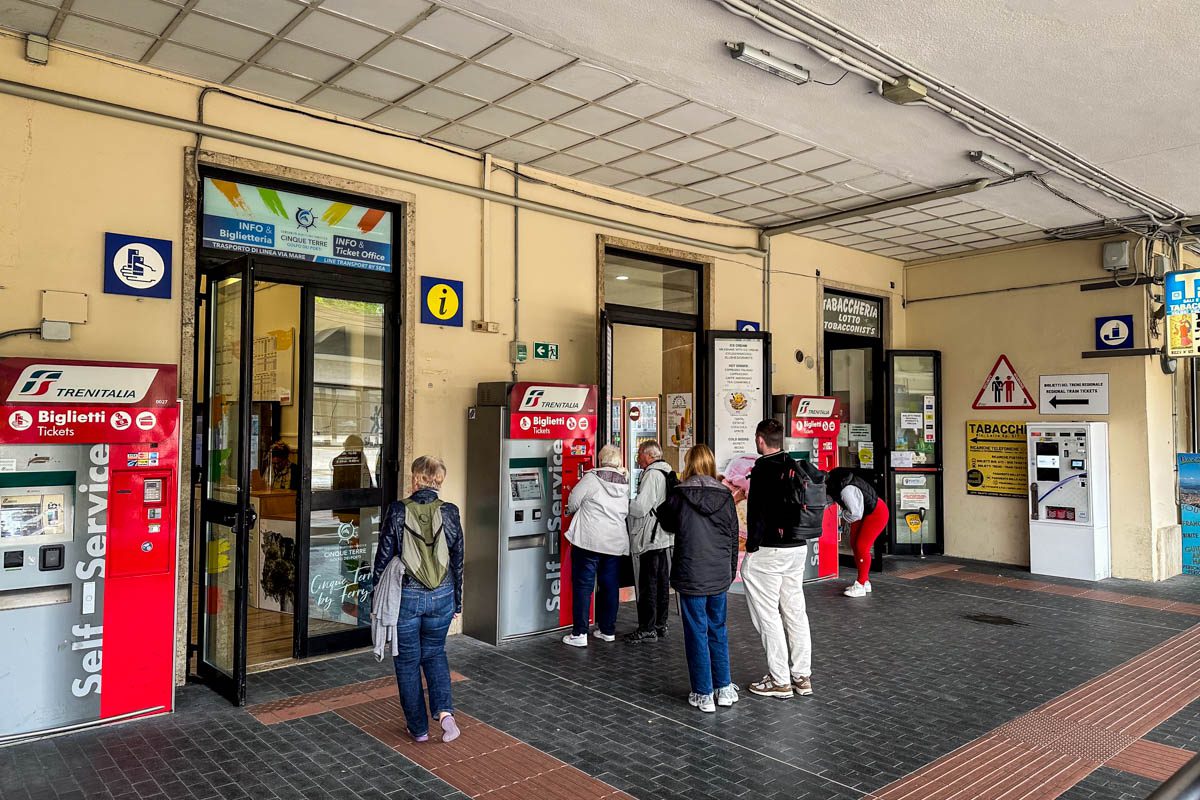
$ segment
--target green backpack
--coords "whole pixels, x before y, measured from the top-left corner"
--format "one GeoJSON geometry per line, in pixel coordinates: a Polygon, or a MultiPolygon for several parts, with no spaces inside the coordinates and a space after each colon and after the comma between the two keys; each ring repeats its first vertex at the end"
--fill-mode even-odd
{"type": "Polygon", "coordinates": [[[407,574],[429,589],[436,589],[445,578],[449,567],[449,550],[444,536],[441,508],[443,501],[435,500],[426,504],[419,504],[407,498],[403,502],[406,512],[401,547],[401,558],[407,574]]]}

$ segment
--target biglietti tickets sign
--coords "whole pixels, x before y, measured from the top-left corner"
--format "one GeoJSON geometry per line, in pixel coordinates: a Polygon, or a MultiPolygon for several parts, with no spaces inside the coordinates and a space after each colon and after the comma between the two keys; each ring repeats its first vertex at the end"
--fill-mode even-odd
{"type": "Polygon", "coordinates": [[[0,398],[4,398],[5,407],[0,417],[0,434],[10,443],[37,443],[51,439],[60,443],[106,441],[114,443],[143,441],[147,438],[164,438],[173,432],[176,418],[177,378],[175,365],[153,364],[126,365],[64,360],[7,358],[0,361],[0,398]]]}

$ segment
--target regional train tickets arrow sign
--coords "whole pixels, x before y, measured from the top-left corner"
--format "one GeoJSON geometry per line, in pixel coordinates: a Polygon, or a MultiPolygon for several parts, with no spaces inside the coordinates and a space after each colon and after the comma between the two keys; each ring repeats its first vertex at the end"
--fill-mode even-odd
{"type": "Polygon", "coordinates": [[[1039,413],[1046,415],[1107,415],[1109,411],[1109,374],[1080,374],[1078,375],[1040,375],[1039,413]]]}

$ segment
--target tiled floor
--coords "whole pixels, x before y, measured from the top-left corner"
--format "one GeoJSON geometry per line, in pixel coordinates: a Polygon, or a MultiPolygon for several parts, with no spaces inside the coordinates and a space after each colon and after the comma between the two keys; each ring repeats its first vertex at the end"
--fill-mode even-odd
{"type": "MultiPolygon", "coordinates": [[[[858,601],[842,598],[836,585],[811,586],[808,593],[814,648],[814,697],[782,701],[744,696],[735,707],[704,716],[686,704],[687,673],[677,627],[668,641],[636,647],[595,642],[586,650],[569,649],[548,635],[496,649],[458,636],[449,643],[452,667],[465,678],[453,684],[465,734],[454,745],[406,743],[398,726],[388,666],[359,655],[250,676],[250,708],[237,710],[198,685],[181,689],[175,715],[0,750],[0,798],[334,798],[553,797],[716,798],[997,798],[1007,788],[1037,786],[1027,797],[1140,799],[1200,745],[1200,630],[1195,604],[1200,598],[1200,579],[1180,579],[1154,586],[1113,581],[1098,587],[974,565],[954,565],[932,559],[875,579],[875,595],[858,601]],[[1005,768],[986,769],[990,753],[1005,768]]],[[[731,651],[735,680],[743,686],[763,673],[763,656],[742,597],[730,597],[731,651]]],[[[632,608],[622,608],[622,629],[632,626],[632,608]]]]}

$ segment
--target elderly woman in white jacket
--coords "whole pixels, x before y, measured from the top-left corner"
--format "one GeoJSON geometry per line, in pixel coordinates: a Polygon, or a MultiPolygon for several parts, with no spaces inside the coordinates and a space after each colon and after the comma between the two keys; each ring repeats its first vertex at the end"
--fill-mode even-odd
{"type": "Polygon", "coordinates": [[[626,526],[629,502],[629,483],[627,475],[620,465],[620,451],[612,445],[606,445],[599,451],[597,468],[587,473],[571,491],[566,509],[573,517],[565,537],[571,543],[571,559],[573,603],[573,628],[571,633],[563,637],[563,643],[576,647],[586,647],[588,643],[589,618],[593,591],[596,587],[596,638],[606,642],[613,642],[619,601],[619,573],[620,557],[629,554],[629,539],[626,526]]]}

